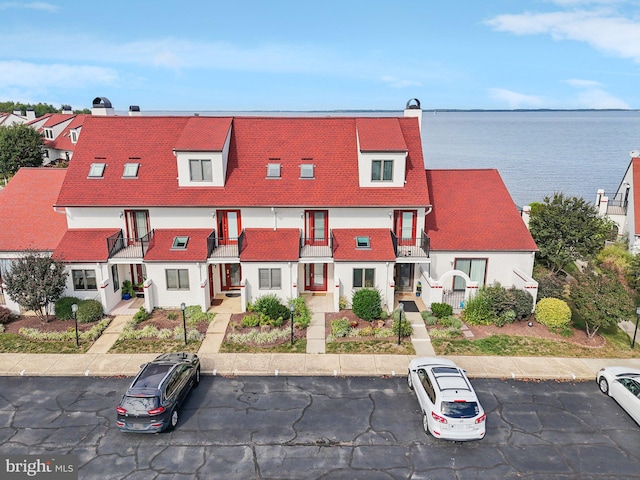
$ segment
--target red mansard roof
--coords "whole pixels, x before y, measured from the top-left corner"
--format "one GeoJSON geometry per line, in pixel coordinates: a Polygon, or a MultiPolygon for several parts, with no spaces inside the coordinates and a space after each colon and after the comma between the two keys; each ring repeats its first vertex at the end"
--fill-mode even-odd
{"type": "Polygon", "coordinates": [[[396,257],[389,229],[332,229],[335,242],[334,259],[336,262],[341,261],[372,262],[395,261],[396,257]],[[370,241],[370,248],[356,248],[356,237],[368,237],[370,241]]]}
{"type": "Polygon", "coordinates": [[[230,124],[230,118],[206,117],[89,117],[85,120],[63,188],[57,202],[61,206],[201,206],[232,207],[255,206],[332,206],[336,207],[373,206],[418,207],[430,202],[424,167],[420,132],[416,118],[394,117],[363,120],[349,117],[236,117],[231,120],[231,136],[225,187],[178,187],[176,158],[173,152],[177,147],[186,150],[210,149],[222,142],[230,124]],[[408,149],[405,188],[359,187],[358,156],[356,136],[356,123],[378,128],[381,141],[366,140],[379,149],[408,149]],[[139,158],[140,166],[137,179],[122,179],[123,166],[131,158],[139,158]],[[87,177],[91,163],[107,163],[103,178],[91,179],[87,177]],[[281,179],[266,178],[267,163],[281,163],[281,179]],[[314,179],[300,179],[300,164],[314,164],[314,179]],[[210,135],[202,140],[200,135],[210,135]]]}
{"type": "Polygon", "coordinates": [[[299,246],[300,232],[298,229],[286,228],[274,230],[254,228],[254,229],[244,229],[244,236],[240,258],[241,262],[256,261],[272,262],[285,261],[298,261],[299,257],[299,246]]]}
{"type": "Polygon", "coordinates": [[[208,252],[207,249],[207,237],[212,233],[212,229],[155,229],[152,242],[145,256],[145,261],[182,261],[186,262],[201,261],[206,261],[208,252]],[[186,248],[182,249],[176,249],[172,248],[175,237],[188,237],[186,248]]]}
{"type": "Polygon", "coordinates": [[[362,117],[356,119],[356,125],[361,151],[406,151],[408,150],[401,128],[397,122],[398,118],[376,118],[362,117]]]}
{"type": "Polygon", "coordinates": [[[81,262],[106,262],[109,256],[107,238],[119,232],[121,229],[71,229],[67,231],[55,250],[52,256],[56,261],[83,263],[81,262]]]}
{"type": "Polygon", "coordinates": [[[463,251],[537,251],[537,247],[531,235],[526,227],[497,170],[493,169],[484,170],[426,170],[427,178],[433,209],[427,216],[425,222],[425,231],[430,238],[430,250],[463,251]]]}
{"type": "Polygon", "coordinates": [[[4,189],[0,189],[0,251],[22,251],[26,250],[47,251],[53,251],[67,229],[67,221],[64,212],[56,213],[52,207],[60,191],[66,173],[65,169],[43,168],[23,168],[17,172],[4,189]]]}

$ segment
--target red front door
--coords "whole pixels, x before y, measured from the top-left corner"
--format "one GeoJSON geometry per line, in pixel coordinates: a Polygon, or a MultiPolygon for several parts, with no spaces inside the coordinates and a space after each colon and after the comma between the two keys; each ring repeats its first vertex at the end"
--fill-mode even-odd
{"type": "Polygon", "coordinates": [[[135,292],[143,293],[144,291],[143,286],[145,273],[142,264],[131,264],[130,267],[132,281],[135,292]]]}
{"type": "Polygon", "coordinates": [[[310,291],[327,291],[327,264],[305,264],[305,290],[310,291]]]}
{"type": "Polygon", "coordinates": [[[241,223],[240,210],[219,210],[217,213],[218,220],[219,238],[219,245],[226,245],[237,244],[241,229],[241,223]]]}
{"type": "Polygon", "coordinates": [[[228,290],[236,288],[240,288],[241,284],[241,267],[239,263],[234,263],[230,264],[221,264],[221,290],[228,290]]]}
{"type": "Polygon", "coordinates": [[[305,212],[305,244],[309,245],[328,246],[328,211],[324,210],[309,210],[305,212]]]}
{"type": "Polygon", "coordinates": [[[150,229],[149,220],[149,214],[147,210],[127,210],[125,213],[126,217],[126,221],[128,244],[134,244],[149,233],[150,229]]]}
{"type": "Polygon", "coordinates": [[[399,244],[407,246],[412,245],[416,245],[416,233],[417,210],[396,210],[394,213],[394,232],[398,240],[399,244]]]}

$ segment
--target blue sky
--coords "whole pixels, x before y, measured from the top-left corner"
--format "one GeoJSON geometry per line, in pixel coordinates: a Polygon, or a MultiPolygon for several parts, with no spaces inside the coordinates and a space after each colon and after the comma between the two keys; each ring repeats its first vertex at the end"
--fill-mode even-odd
{"type": "Polygon", "coordinates": [[[380,109],[401,110],[409,98],[419,98],[424,109],[605,108],[640,109],[640,0],[322,0],[318,1],[254,0],[220,0],[0,1],[3,30],[0,46],[0,101],[44,102],[59,106],[66,103],[76,108],[90,108],[93,97],[108,97],[117,110],[126,111],[129,105],[139,105],[143,111],[174,110],[200,111],[380,109]]]}

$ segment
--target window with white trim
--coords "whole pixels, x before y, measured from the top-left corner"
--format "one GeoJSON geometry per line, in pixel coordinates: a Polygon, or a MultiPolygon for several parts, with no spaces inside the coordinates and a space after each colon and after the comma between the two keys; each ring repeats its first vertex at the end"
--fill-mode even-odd
{"type": "Polygon", "coordinates": [[[353,288],[375,288],[375,269],[353,268],[353,288]]]}
{"type": "Polygon", "coordinates": [[[79,270],[72,270],[72,277],[74,290],[97,290],[97,286],[96,275],[95,270],[79,270]]]}
{"type": "Polygon", "coordinates": [[[279,163],[270,163],[268,164],[267,165],[267,178],[280,178],[281,176],[281,164],[279,163]]]}
{"type": "Polygon", "coordinates": [[[75,144],[76,142],[77,144],[78,135],[77,131],[73,130],[70,133],[71,142],[75,144]]]}
{"type": "Polygon", "coordinates": [[[213,180],[212,175],[212,164],[210,159],[189,159],[190,175],[190,180],[193,182],[210,182],[213,180]]]}
{"type": "Polygon", "coordinates": [[[356,239],[356,248],[359,249],[366,249],[370,248],[370,237],[366,236],[357,236],[356,239]]]}
{"type": "Polygon", "coordinates": [[[171,249],[177,249],[182,250],[186,249],[189,238],[188,236],[176,236],[173,241],[171,249]]]}
{"type": "Polygon", "coordinates": [[[123,177],[132,178],[137,178],[138,171],[140,163],[125,163],[124,167],[123,176],[123,177]]]}
{"type": "Polygon", "coordinates": [[[49,139],[53,139],[54,137],[53,131],[49,128],[45,128],[44,131],[45,138],[49,139]]]}
{"type": "Polygon", "coordinates": [[[300,178],[305,179],[313,179],[314,177],[314,165],[312,164],[301,164],[300,167],[300,178]]]}
{"type": "Polygon", "coordinates": [[[372,168],[371,181],[393,181],[393,160],[372,160],[372,168]]]}
{"type": "Polygon", "coordinates": [[[167,290],[189,290],[189,273],[188,269],[165,269],[166,280],[167,290]]]}
{"type": "Polygon", "coordinates": [[[114,264],[111,267],[112,278],[113,284],[113,291],[116,292],[120,289],[119,277],[118,270],[118,265],[114,264]]]}
{"type": "Polygon", "coordinates": [[[88,177],[93,178],[101,178],[103,177],[106,164],[104,163],[92,163],[90,166],[90,170],[88,176],[88,177]]]}
{"type": "Polygon", "coordinates": [[[264,268],[260,268],[259,271],[259,289],[281,289],[281,269],[277,268],[272,269],[264,268]]]}

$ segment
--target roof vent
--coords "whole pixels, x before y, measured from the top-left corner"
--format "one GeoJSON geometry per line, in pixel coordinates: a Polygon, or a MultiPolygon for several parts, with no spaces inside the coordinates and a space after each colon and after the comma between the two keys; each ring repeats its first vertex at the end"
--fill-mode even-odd
{"type": "Polygon", "coordinates": [[[421,105],[419,100],[417,98],[413,98],[407,101],[405,109],[421,109],[421,105]],[[414,103],[412,105],[412,102],[416,102],[414,103]]]}
{"type": "Polygon", "coordinates": [[[61,109],[63,114],[72,114],[72,109],[70,105],[65,105],[67,104],[63,105],[62,104],[61,109]]]}
{"type": "Polygon", "coordinates": [[[136,105],[132,105],[130,106],[129,107],[129,116],[140,116],[141,114],[140,107],[136,105]]]}
{"type": "Polygon", "coordinates": [[[114,115],[114,110],[110,101],[105,97],[97,97],[93,100],[92,107],[92,112],[91,110],[92,115],[99,116],[114,115]]]}

